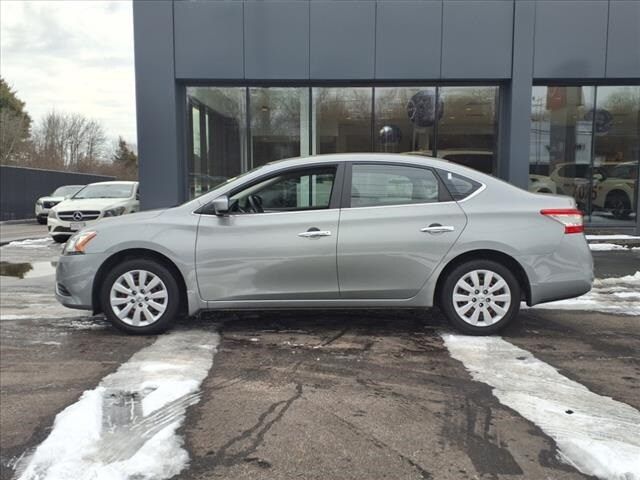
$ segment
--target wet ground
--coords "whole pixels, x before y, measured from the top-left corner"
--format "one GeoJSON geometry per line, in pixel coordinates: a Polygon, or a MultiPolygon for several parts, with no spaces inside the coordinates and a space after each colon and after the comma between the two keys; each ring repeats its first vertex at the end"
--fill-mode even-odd
{"type": "MultiPolygon", "coordinates": [[[[274,312],[259,314],[226,314],[183,322],[161,340],[197,330],[200,337],[219,331],[222,340],[196,397],[186,397],[184,405],[168,404],[173,415],[187,413],[178,433],[191,460],[176,479],[247,478],[282,479],[477,479],[564,479],[591,478],[561,459],[556,441],[534,423],[499,401],[488,384],[474,380],[464,364],[452,357],[441,337],[449,329],[438,311],[357,311],[274,312]]],[[[58,306],[52,296],[52,269],[60,246],[44,243],[2,247],[0,346],[0,479],[13,479],[16,465],[50,435],[55,415],[78,400],[82,393],[103,384],[105,377],[131,362],[132,355],[149,350],[158,338],[124,336],[97,318],[58,306]]],[[[503,338],[598,394],[640,410],[640,317],[584,311],[529,310],[504,332],[503,338]]],[[[594,253],[599,278],[627,276],[640,269],[640,251],[598,252],[594,253]]],[[[141,420],[138,400],[116,396],[102,414],[111,424],[141,420]]]]}

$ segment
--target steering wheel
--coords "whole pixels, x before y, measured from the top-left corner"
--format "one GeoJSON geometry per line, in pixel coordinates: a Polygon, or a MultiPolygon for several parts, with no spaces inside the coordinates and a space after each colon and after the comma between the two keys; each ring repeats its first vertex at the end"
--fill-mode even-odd
{"type": "Polygon", "coordinates": [[[262,200],[260,196],[258,195],[252,194],[247,197],[247,200],[253,212],[258,213],[262,213],[265,211],[264,210],[262,206],[262,200]]]}

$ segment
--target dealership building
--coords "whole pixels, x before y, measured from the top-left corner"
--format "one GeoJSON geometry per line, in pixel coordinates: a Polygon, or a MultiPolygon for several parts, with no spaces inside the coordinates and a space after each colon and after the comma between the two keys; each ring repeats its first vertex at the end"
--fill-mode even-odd
{"type": "Polygon", "coordinates": [[[585,220],[590,227],[640,234],[638,183],[640,164],[640,0],[154,0],[134,2],[134,24],[138,136],[142,208],[176,205],[246,170],[283,158],[342,152],[391,152],[440,157],[491,174],[530,191],[571,195],[585,212],[585,220]]]}

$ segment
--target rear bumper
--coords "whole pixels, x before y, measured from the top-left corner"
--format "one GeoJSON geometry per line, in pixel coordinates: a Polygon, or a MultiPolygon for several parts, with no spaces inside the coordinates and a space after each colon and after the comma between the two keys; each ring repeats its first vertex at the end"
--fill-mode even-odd
{"type": "Polygon", "coordinates": [[[105,258],[105,254],[85,254],[83,255],[64,255],[60,257],[56,271],[56,282],[55,295],[57,300],[66,307],[79,309],[92,310],[93,306],[92,291],[95,274],[105,258]]]}
{"type": "Polygon", "coordinates": [[[518,259],[527,271],[530,284],[530,298],[527,303],[531,306],[536,304],[577,297],[591,291],[594,277],[592,255],[584,235],[571,234],[564,236],[559,245],[553,253],[548,255],[522,258],[518,259]]]}

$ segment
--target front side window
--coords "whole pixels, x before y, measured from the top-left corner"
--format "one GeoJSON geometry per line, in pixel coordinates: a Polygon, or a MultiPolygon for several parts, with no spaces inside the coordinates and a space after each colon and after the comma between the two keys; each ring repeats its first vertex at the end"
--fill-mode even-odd
{"type": "Polygon", "coordinates": [[[269,178],[251,186],[235,194],[231,198],[232,212],[239,213],[261,213],[321,209],[329,208],[336,172],[336,167],[323,167],[282,173],[269,178]]]}
{"type": "Polygon", "coordinates": [[[439,183],[434,173],[430,170],[422,168],[394,165],[355,164],[352,168],[351,203],[351,207],[358,207],[381,206],[438,202],[440,193],[439,183]]]}

